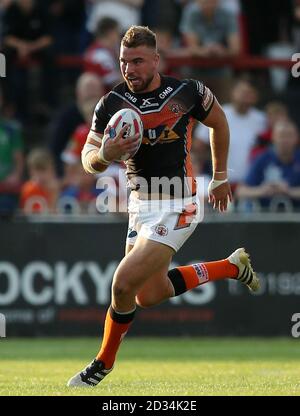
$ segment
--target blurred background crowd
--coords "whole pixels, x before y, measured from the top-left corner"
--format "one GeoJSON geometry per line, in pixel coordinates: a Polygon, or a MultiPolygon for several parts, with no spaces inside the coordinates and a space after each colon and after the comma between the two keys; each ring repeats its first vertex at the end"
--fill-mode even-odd
{"type": "MultiPolygon", "coordinates": [[[[229,158],[229,175],[236,199],[232,209],[244,212],[271,211],[300,211],[300,161],[299,138],[300,78],[293,77],[290,68],[270,66],[242,68],[232,64],[251,56],[290,61],[294,53],[300,53],[300,0],[75,0],[0,0],[0,49],[6,59],[6,76],[0,79],[0,217],[7,219],[17,214],[96,213],[95,199],[104,190],[96,186],[97,177],[83,173],[80,161],[80,153],[88,132],[95,105],[100,98],[121,80],[118,61],[118,50],[122,34],[133,24],[147,25],[157,33],[162,73],[182,78],[191,77],[199,79],[211,88],[224,108],[231,130],[231,144],[229,158]],[[187,64],[189,58],[193,58],[197,65],[187,64]],[[180,64],[173,65],[175,58],[180,64]]],[[[193,160],[195,173],[208,181],[211,176],[211,166],[208,129],[199,123],[194,129],[193,160]]],[[[105,174],[114,177],[119,185],[113,191],[119,200],[125,199],[124,166],[116,163],[111,165],[105,174]]]]}

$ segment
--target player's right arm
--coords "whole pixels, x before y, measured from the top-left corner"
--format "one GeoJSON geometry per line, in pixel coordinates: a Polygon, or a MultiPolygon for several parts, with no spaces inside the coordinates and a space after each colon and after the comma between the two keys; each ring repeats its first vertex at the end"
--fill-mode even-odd
{"type": "Polygon", "coordinates": [[[103,140],[104,135],[108,135],[111,127],[107,126],[103,134],[94,132],[95,131],[90,130],[86,142],[82,151],[82,164],[86,173],[99,173],[105,171],[108,166],[112,161],[120,159],[121,156],[127,153],[131,154],[135,152],[139,144],[139,134],[127,137],[125,141],[123,137],[128,127],[125,125],[120,131],[118,135],[114,138],[106,141],[103,140]]]}
{"type": "Polygon", "coordinates": [[[114,138],[106,139],[110,134],[111,126],[108,125],[111,117],[111,112],[109,102],[109,93],[107,95],[101,98],[95,109],[92,122],[91,128],[81,154],[82,165],[87,173],[91,173],[93,174],[105,171],[110,163],[121,158],[121,156],[127,153],[133,154],[139,145],[139,134],[127,137],[125,141],[123,137],[129,127],[125,125],[114,138]]]}
{"type": "Polygon", "coordinates": [[[88,173],[99,173],[104,171],[108,167],[109,163],[101,162],[99,154],[102,144],[103,134],[97,133],[90,131],[87,137],[87,139],[82,151],[81,156],[82,163],[84,170],[88,173]]]}

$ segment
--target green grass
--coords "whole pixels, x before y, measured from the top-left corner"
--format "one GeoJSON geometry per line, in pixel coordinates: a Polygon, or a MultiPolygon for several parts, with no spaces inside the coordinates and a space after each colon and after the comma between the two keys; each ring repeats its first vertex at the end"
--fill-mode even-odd
{"type": "Polygon", "coordinates": [[[52,396],[79,395],[110,395],[114,396],[127,395],[244,395],[300,395],[300,340],[293,339],[183,338],[128,338],[123,343],[114,371],[97,388],[87,389],[70,389],[66,387],[67,380],[86,365],[93,358],[100,342],[95,338],[4,339],[0,339],[0,395],[48,395],[52,396]]]}

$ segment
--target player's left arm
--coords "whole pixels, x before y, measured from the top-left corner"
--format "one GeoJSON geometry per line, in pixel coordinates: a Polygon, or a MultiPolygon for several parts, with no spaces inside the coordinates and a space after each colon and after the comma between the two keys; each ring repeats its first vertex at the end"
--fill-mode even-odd
{"type": "Polygon", "coordinates": [[[213,178],[209,185],[208,194],[209,192],[209,202],[212,203],[214,209],[219,209],[220,212],[224,212],[227,208],[228,200],[232,201],[232,194],[227,174],[227,163],[230,139],[229,128],[225,113],[216,99],[214,99],[214,102],[210,111],[206,118],[201,122],[205,125],[210,128],[210,142],[212,158],[213,172],[213,178]]]}

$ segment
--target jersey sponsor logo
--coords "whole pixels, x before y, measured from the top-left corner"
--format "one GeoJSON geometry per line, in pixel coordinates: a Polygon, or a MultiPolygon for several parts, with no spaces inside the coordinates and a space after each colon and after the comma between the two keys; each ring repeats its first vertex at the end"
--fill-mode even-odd
{"type": "Polygon", "coordinates": [[[202,96],[203,96],[204,92],[204,84],[199,81],[196,81],[196,85],[198,93],[202,96]]]}
{"type": "Polygon", "coordinates": [[[159,94],[159,98],[163,99],[167,97],[173,90],[173,88],[171,87],[167,87],[163,92],[159,94]]]}
{"type": "Polygon", "coordinates": [[[143,144],[147,144],[154,145],[159,142],[170,142],[176,140],[180,138],[176,132],[175,132],[167,126],[158,126],[157,128],[153,129],[144,130],[144,133],[143,144]]]}
{"type": "Polygon", "coordinates": [[[203,97],[202,105],[205,111],[208,111],[213,101],[213,95],[209,88],[205,87],[205,91],[203,97]]]}
{"type": "Polygon", "coordinates": [[[129,99],[131,102],[135,103],[137,102],[137,98],[130,94],[129,92],[125,92],[125,97],[129,99]]]}
{"type": "Polygon", "coordinates": [[[142,109],[151,107],[155,107],[159,106],[159,103],[155,102],[151,102],[151,100],[155,100],[155,97],[149,97],[151,98],[143,99],[142,98],[143,102],[140,107],[142,109]]]}
{"type": "Polygon", "coordinates": [[[158,235],[163,237],[167,235],[168,233],[168,229],[165,225],[161,224],[160,224],[155,227],[155,231],[158,235]]]}

